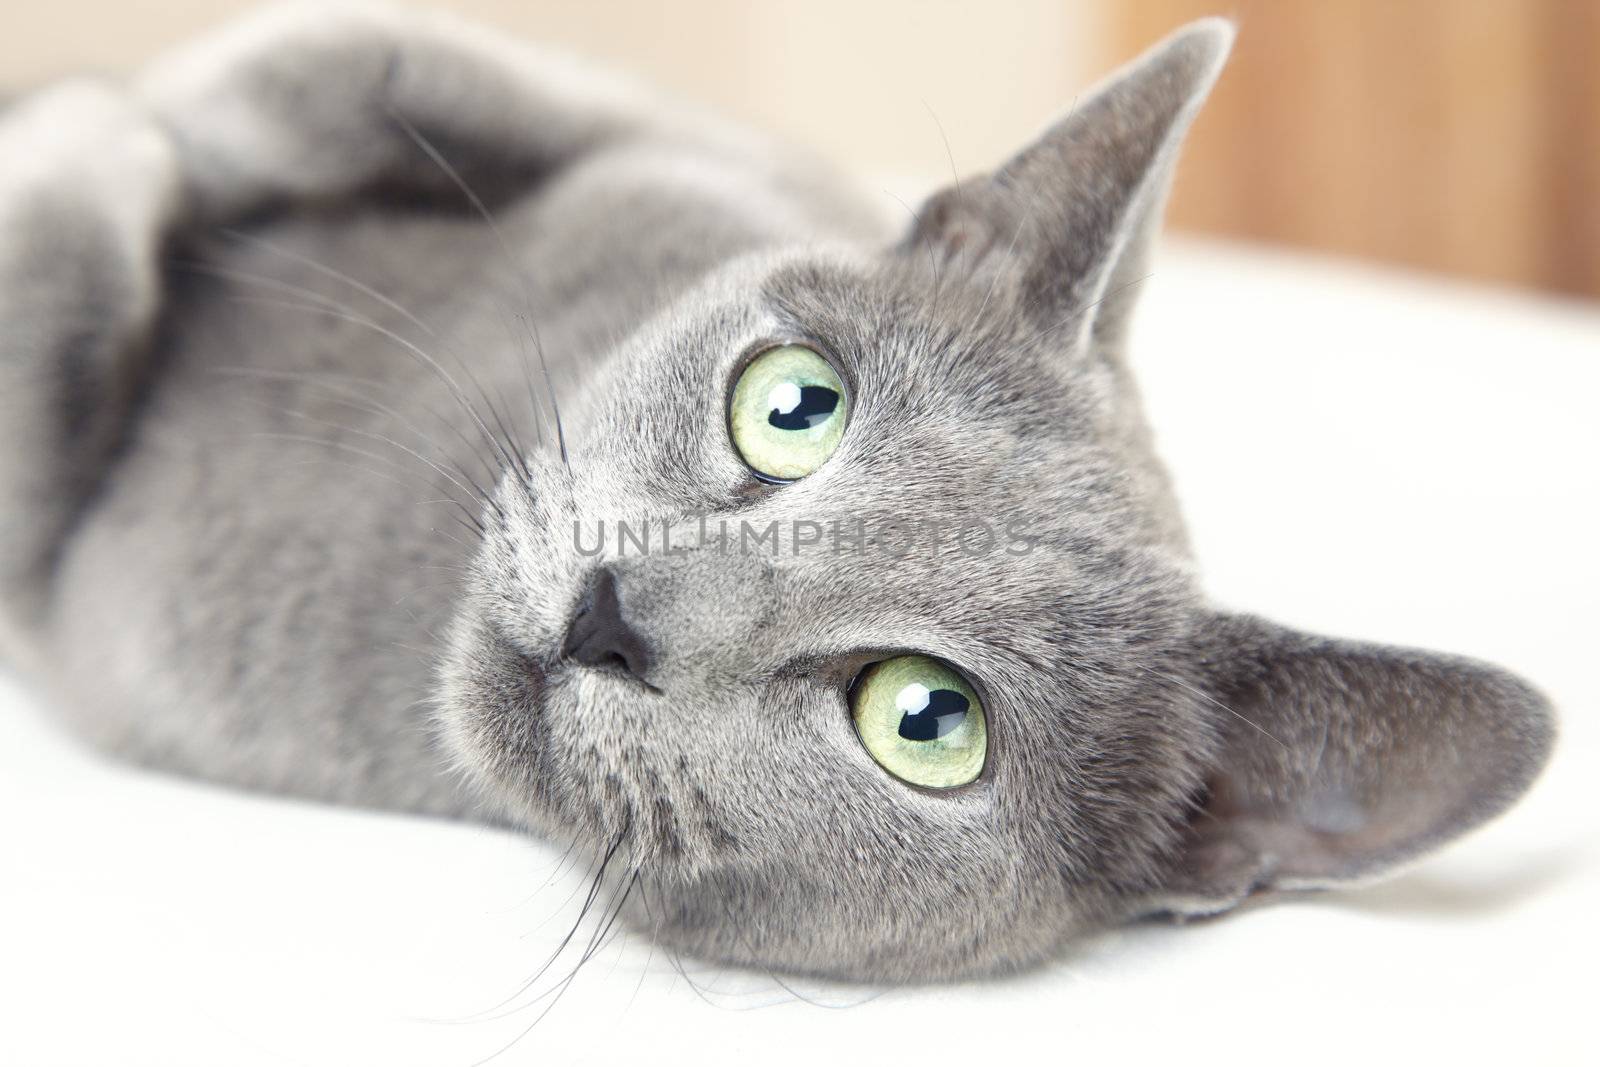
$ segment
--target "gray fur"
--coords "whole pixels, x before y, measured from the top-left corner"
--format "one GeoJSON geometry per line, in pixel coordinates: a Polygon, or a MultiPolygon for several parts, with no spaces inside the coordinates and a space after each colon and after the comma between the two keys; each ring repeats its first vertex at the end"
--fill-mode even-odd
{"type": "Polygon", "coordinates": [[[1232,31],[1216,20],[1190,26],[1108,81],[996,175],[964,182],[932,199],[902,235],[850,187],[796,154],[560,60],[436,17],[375,8],[279,10],[159,65],[130,85],[81,83],[44,90],[0,116],[0,522],[0,639],[87,740],[129,760],[243,786],[357,804],[503,821],[604,851],[643,886],[625,911],[667,944],[718,959],[873,979],[933,978],[1026,966],[1086,930],[1151,912],[1213,913],[1258,892],[1371,878],[1475,826],[1520,796],[1545,760],[1554,730],[1543,698],[1495,668],[1457,658],[1310,637],[1208,608],[1121,355],[1122,337],[1181,137],[1222,63],[1232,31]],[[597,561],[574,550],[573,522],[709,517],[765,523],[934,513],[944,521],[1018,522],[1040,539],[1031,553],[720,554],[610,558],[628,622],[650,640],[649,687],[558,655],[597,561]],[[853,735],[843,691],[862,664],[904,650],[956,663],[985,694],[993,746],[982,778],[946,795],[912,789],[881,771],[853,735]],[[805,337],[841,362],[856,400],[841,449],[814,475],[785,487],[756,483],[728,443],[724,402],[740,358],[764,341],[805,337]],[[485,225],[433,149],[494,215],[485,225]],[[454,526],[450,497],[485,531],[454,526]],[[562,410],[562,459],[545,371],[562,410]]]}

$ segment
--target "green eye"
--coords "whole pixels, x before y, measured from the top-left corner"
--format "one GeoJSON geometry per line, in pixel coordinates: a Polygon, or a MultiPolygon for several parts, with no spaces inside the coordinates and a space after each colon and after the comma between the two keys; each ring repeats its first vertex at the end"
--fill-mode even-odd
{"type": "Polygon", "coordinates": [[[833,454],[843,433],[848,416],[844,384],[831,364],[814,350],[800,345],[787,345],[764,352],[746,367],[733,389],[729,417],[732,441],[743,459],[763,480],[782,482],[796,480],[815,471],[833,454]]]}
{"type": "Polygon", "coordinates": [[[868,668],[851,690],[852,714],[859,737],[872,757],[893,775],[912,784],[941,789],[964,785],[977,778],[985,763],[987,740],[985,715],[977,694],[960,674],[936,660],[921,655],[906,655],[883,661],[868,668]]]}

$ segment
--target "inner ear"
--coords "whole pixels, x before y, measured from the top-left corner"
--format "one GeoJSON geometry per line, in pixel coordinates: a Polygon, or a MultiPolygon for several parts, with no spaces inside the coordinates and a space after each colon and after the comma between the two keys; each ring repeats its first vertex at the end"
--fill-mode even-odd
{"type": "Polygon", "coordinates": [[[1127,264],[1140,260],[1163,201],[1179,143],[1219,72],[1232,41],[1233,29],[1224,19],[1206,19],[1185,27],[1115,74],[1076,103],[1036,141],[988,177],[957,184],[938,193],[925,204],[905,245],[976,274],[986,269],[1016,270],[1024,307],[1051,319],[1069,308],[1087,306],[1109,293],[1127,264]]]}
{"type": "Polygon", "coordinates": [[[1526,790],[1546,761],[1555,732],[1549,703],[1524,682],[1497,668],[1459,657],[1312,636],[1246,616],[1216,616],[1205,626],[1199,663],[1221,744],[1208,774],[1206,796],[1185,831],[1182,849],[1160,903],[1168,910],[1192,913],[1222,911],[1256,891],[1331,886],[1378,876],[1449,841],[1505,809],[1526,790]]]}

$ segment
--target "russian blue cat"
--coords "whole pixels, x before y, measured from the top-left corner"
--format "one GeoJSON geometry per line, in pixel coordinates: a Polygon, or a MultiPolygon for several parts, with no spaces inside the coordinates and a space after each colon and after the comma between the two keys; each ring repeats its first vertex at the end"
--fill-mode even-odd
{"type": "Polygon", "coordinates": [[[1090,93],[998,170],[948,187],[896,224],[871,198],[801,154],[546,53],[428,14],[314,7],[273,12],[170,58],[129,82],[78,80],[37,91],[0,113],[0,638],[78,734],[124,759],[253,789],[510,824],[603,856],[619,914],[670,947],[721,960],[873,980],[925,979],[1015,968],[1045,958],[1081,932],[1149,913],[1213,914],[1266,891],[1337,885],[1379,875],[1497,814],[1528,788],[1553,743],[1553,714],[1531,687],[1491,666],[1451,656],[1312,636],[1208,604],[1123,359],[1124,338],[1182,137],[1222,65],[1232,30],[1217,20],[1186,27],[1090,93]]]}

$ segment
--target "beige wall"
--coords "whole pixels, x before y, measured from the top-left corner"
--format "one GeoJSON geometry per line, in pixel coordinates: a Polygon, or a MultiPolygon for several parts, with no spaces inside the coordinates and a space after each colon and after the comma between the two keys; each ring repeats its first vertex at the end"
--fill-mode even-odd
{"type": "MultiPolygon", "coordinates": [[[[958,166],[966,173],[994,164],[1062,109],[1093,74],[1100,0],[675,0],[657,3],[646,0],[443,0],[436,4],[530,37],[562,43],[774,130],[855,166],[890,175],[938,175],[950,169],[938,126],[942,123],[958,166]]],[[[91,66],[127,69],[164,47],[255,5],[241,0],[0,0],[6,10],[0,21],[0,82],[10,88],[91,66]]]]}
{"type": "MultiPolygon", "coordinates": [[[[1013,151],[1105,69],[1192,17],[1222,10],[1240,18],[1240,45],[1186,151],[1170,218],[1180,228],[1294,244],[1515,284],[1600,296],[1600,64],[1600,0],[703,0],[438,0],[440,5],[529,37],[566,45],[822,151],[902,192],[950,174],[941,126],[962,174],[989,168],[1013,151]]],[[[0,89],[91,67],[125,68],[252,5],[248,0],[0,0],[0,89]]]]}

